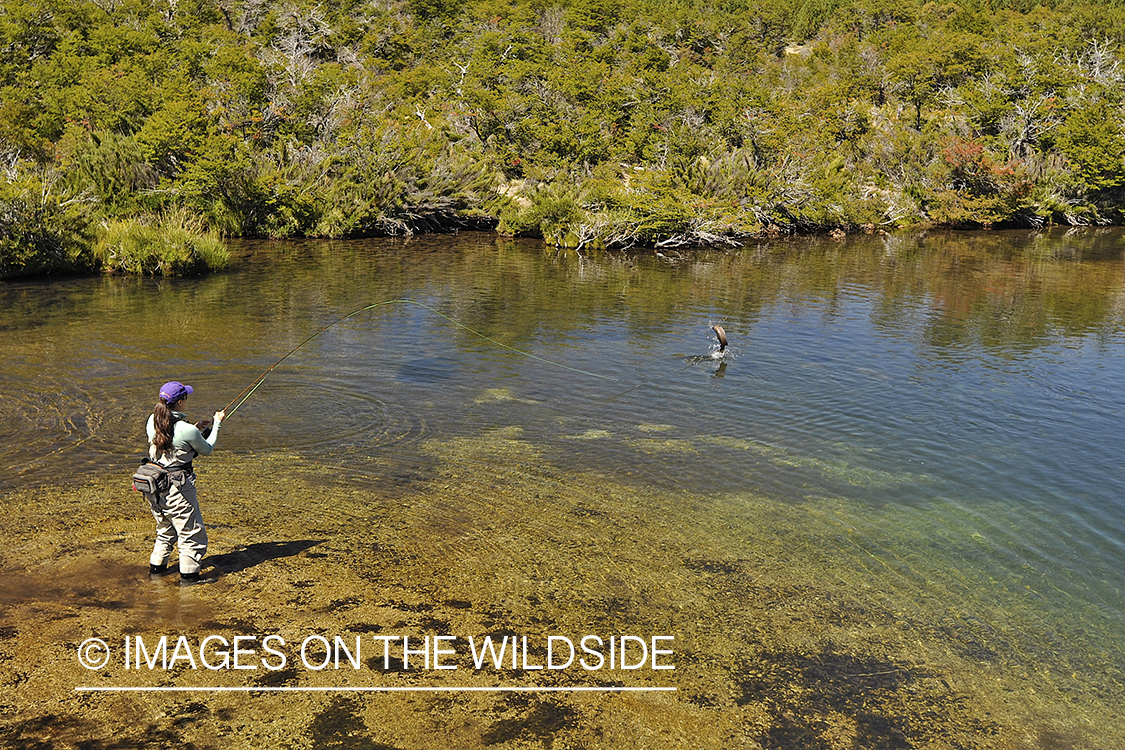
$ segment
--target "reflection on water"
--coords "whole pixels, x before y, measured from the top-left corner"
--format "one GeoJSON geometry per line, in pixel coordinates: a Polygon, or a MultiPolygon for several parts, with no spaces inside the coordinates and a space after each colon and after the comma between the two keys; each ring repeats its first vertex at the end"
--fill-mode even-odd
{"type": "MultiPolygon", "coordinates": [[[[580,618],[599,596],[629,601],[647,574],[630,538],[671,547],[670,509],[680,497],[693,538],[676,540],[677,562],[661,568],[671,597],[711,618],[715,633],[681,618],[683,630],[731,643],[762,625],[740,609],[749,600],[768,608],[782,601],[794,620],[771,624],[863,641],[846,607],[877,607],[864,618],[947,646],[956,659],[1027,676],[1073,697],[1076,717],[1118,700],[1125,661],[1121,570],[1125,570],[1125,430],[1125,261],[1118,229],[1074,233],[974,233],[793,241],[675,260],[614,255],[583,257],[483,235],[398,241],[247,243],[228,274],[181,280],[104,278],[4,284],[0,289],[0,489],[8,491],[59,481],[121,474],[143,447],[143,424],[159,383],[178,378],[195,386],[195,417],[221,407],[282,355],[317,330],[360,307],[390,299],[416,298],[473,330],[466,330],[415,304],[386,305],[336,324],[278,367],[223,428],[222,454],[269,461],[277,478],[308,464],[379,503],[406,497],[422,541],[476,562],[519,548],[511,563],[525,567],[541,539],[576,533],[568,542],[610,561],[598,576],[571,582],[592,589],[570,616],[580,618]],[[525,494],[558,498],[579,510],[523,521],[526,538],[477,533],[477,513],[527,513],[525,494]],[[466,457],[458,447],[484,437],[518,452],[518,490],[495,490],[497,456],[466,457]],[[793,577],[788,586],[824,585],[838,599],[824,610],[802,595],[750,585],[774,564],[793,577]],[[456,474],[478,484],[417,517],[419,488],[456,474]],[[626,496],[612,516],[636,527],[565,526],[606,512],[597,477],[606,491],[626,496]],[[730,347],[716,360],[715,324],[724,327],[730,347]],[[709,592],[714,585],[740,593],[728,604],[709,592]],[[660,502],[662,515],[645,516],[644,505],[660,502]]],[[[733,698],[699,687],[703,698],[767,716],[778,743],[813,729],[829,747],[830,724],[850,738],[880,735],[844,693],[826,695],[817,711],[793,704],[779,684],[812,686],[823,671],[852,676],[855,688],[896,702],[912,690],[948,690],[918,662],[887,652],[864,662],[817,644],[807,649],[757,631],[758,657],[737,659],[733,645],[725,669],[743,692],[733,698]]],[[[540,584],[560,574],[541,559],[540,584]]],[[[395,565],[429,558],[416,549],[395,565]]]]}

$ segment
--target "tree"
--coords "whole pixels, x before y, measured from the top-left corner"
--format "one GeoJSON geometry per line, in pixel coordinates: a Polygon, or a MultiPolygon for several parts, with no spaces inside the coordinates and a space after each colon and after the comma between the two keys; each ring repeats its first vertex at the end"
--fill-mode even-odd
{"type": "Polygon", "coordinates": [[[1059,129],[1056,145],[1072,166],[1074,178],[1080,189],[1102,194],[1120,189],[1125,183],[1125,138],[1120,121],[1108,104],[1103,101],[1073,111],[1059,129]]]}

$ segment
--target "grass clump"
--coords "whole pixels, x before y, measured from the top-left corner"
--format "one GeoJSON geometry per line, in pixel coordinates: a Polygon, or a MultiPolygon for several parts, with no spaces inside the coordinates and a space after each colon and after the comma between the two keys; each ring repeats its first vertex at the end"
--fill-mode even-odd
{"type": "Polygon", "coordinates": [[[194,215],[183,211],[174,211],[159,216],[113,221],[107,225],[94,250],[95,256],[105,271],[167,276],[179,276],[221,270],[227,266],[230,255],[222,240],[207,231],[201,219],[194,215]]]}

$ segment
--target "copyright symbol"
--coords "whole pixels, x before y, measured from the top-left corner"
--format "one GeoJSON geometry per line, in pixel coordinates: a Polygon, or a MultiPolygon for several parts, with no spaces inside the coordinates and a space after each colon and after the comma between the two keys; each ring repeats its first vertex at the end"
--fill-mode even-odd
{"type": "Polygon", "coordinates": [[[110,659],[110,650],[107,644],[99,638],[89,638],[81,643],[78,649],[78,659],[81,665],[89,670],[97,670],[107,665],[110,659]]]}

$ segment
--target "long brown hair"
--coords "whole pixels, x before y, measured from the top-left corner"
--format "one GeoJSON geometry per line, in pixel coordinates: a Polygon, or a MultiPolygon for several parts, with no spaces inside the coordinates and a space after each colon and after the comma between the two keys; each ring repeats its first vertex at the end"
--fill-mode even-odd
{"type": "Polygon", "coordinates": [[[176,420],[169,405],[163,399],[159,399],[153,410],[155,435],[153,441],[158,456],[171,453],[174,431],[174,427],[176,420]]]}

